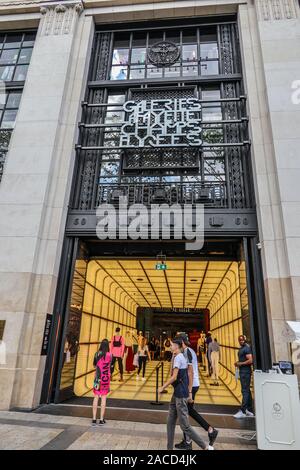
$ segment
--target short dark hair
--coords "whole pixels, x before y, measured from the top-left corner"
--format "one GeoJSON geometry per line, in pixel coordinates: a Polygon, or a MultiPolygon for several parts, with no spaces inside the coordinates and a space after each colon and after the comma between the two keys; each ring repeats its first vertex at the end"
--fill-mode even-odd
{"type": "Polygon", "coordinates": [[[118,326],[115,331],[118,332],[120,332],[120,328],[118,326]]]}
{"type": "Polygon", "coordinates": [[[181,334],[183,335],[179,335],[177,336],[182,342],[183,343],[187,346],[190,346],[190,342],[187,334],[181,334]]]}
{"type": "Polygon", "coordinates": [[[181,347],[183,342],[182,338],[180,337],[176,337],[171,340],[172,342],[173,343],[174,343],[181,347]]]}

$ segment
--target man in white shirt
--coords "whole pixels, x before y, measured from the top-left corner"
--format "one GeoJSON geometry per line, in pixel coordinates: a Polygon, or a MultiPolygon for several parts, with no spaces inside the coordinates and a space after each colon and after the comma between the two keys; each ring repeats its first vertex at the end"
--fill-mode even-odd
{"type": "Polygon", "coordinates": [[[159,391],[161,394],[171,383],[175,389],[169,406],[169,411],[167,425],[167,437],[168,441],[167,446],[167,450],[173,450],[175,430],[177,419],[182,430],[190,440],[196,442],[198,446],[204,450],[208,450],[208,448],[201,437],[192,427],[189,422],[187,401],[189,393],[188,386],[189,380],[187,368],[188,368],[186,360],[184,356],[181,352],[180,346],[182,341],[176,338],[171,342],[172,354],[173,352],[172,369],[172,373],[171,377],[167,382],[163,384],[159,391]]]}
{"type": "MultiPolygon", "coordinates": [[[[209,446],[212,447],[216,439],[218,434],[218,430],[209,425],[203,417],[195,410],[194,405],[195,396],[199,389],[200,385],[198,365],[197,356],[194,350],[190,346],[189,340],[187,335],[182,335],[178,337],[182,342],[182,346],[183,354],[187,361],[188,366],[189,386],[188,411],[189,415],[203,428],[208,432],[209,446]]],[[[192,443],[184,433],[184,438],[179,444],[175,444],[175,448],[179,449],[188,450],[192,449],[192,443]]]]}

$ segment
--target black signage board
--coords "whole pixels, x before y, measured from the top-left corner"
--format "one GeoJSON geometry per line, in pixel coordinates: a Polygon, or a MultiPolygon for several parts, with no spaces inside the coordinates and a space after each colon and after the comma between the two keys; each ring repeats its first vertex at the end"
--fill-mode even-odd
{"type": "Polygon", "coordinates": [[[51,314],[47,314],[44,332],[43,339],[41,354],[42,356],[47,355],[49,342],[51,328],[53,315],[51,314]]]}

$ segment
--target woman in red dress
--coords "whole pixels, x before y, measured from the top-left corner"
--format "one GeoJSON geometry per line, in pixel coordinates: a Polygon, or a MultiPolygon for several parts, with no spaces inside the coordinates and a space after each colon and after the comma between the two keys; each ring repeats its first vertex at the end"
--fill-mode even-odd
{"type": "Polygon", "coordinates": [[[137,341],[134,337],[132,333],[129,331],[127,331],[125,337],[125,352],[126,358],[125,371],[129,373],[134,371],[135,370],[135,366],[133,364],[133,360],[134,356],[133,347],[134,339],[137,341]]]}

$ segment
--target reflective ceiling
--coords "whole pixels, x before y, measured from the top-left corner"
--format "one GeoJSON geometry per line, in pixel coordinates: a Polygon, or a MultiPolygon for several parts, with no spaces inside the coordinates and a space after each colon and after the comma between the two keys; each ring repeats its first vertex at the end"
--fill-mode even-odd
{"type": "Polygon", "coordinates": [[[97,269],[101,269],[107,274],[135,301],[138,306],[144,307],[167,308],[206,308],[215,294],[230,268],[234,262],[214,261],[186,261],[182,260],[170,261],[166,260],[167,268],[165,271],[155,269],[157,260],[117,260],[97,259],[89,262],[97,264],[97,269]]]}

